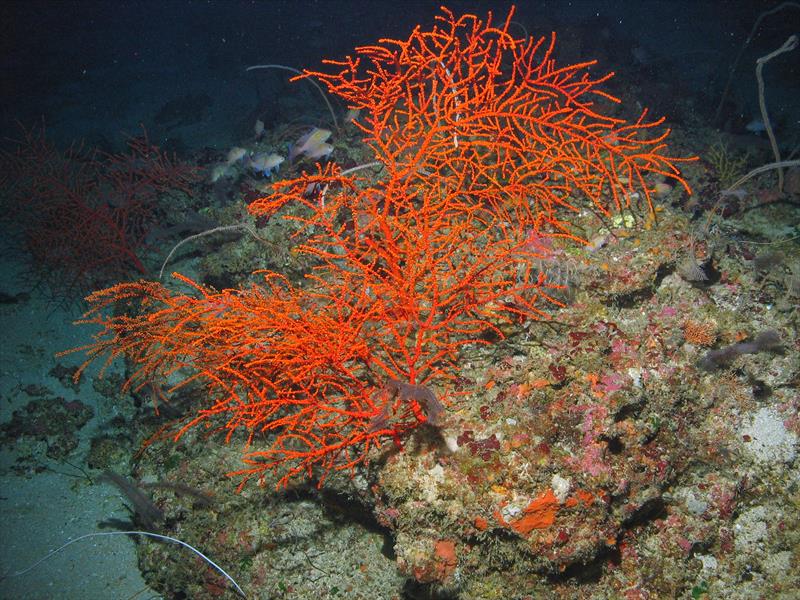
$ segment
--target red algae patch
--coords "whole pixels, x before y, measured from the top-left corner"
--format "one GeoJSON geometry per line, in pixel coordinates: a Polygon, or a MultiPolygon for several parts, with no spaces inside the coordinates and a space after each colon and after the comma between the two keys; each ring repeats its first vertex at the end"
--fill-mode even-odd
{"type": "Polygon", "coordinates": [[[535,529],[543,529],[549,527],[555,522],[555,518],[558,511],[559,503],[552,490],[548,490],[532,501],[522,512],[522,516],[513,520],[509,523],[505,521],[499,511],[495,511],[495,516],[499,523],[514,530],[521,535],[525,536],[535,529]]]}

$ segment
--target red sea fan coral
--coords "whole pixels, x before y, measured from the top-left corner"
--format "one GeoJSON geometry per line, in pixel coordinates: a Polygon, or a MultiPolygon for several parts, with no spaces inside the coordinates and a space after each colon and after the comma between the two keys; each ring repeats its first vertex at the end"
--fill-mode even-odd
{"type": "Polygon", "coordinates": [[[399,445],[402,437],[423,423],[442,419],[464,346],[490,343],[521,320],[541,318],[553,300],[543,265],[553,259],[543,240],[549,236],[579,239],[570,222],[583,206],[602,216],[635,204],[638,196],[650,210],[650,177],[668,175],[683,183],[674,159],[663,154],[666,132],[654,133],[660,122],[646,123],[644,115],[632,124],[600,114],[594,99],[617,101],[598,88],[608,78],[591,79],[586,69],[592,62],[557,68],[551,58],[553,41],[514,40],[507,31],[511,15],[500,29],[469,15],[457,19],[447,11],[432,31],[416,29],[407,41],[387,41],[357,50],[360,57],[332,64],[342,67],[336,74],[309,72],[363,114],[360,125],[383,168],[378,181],[357,178],[331,165],[275,185],[273,193],[250,204],[252,214],[292,220],[300,224],[293,251],[304,254],[314,266],[300,286],[274,273],[263,273],[261,282],[245,289],[214,291],[178,276],[190,292],[172,291],[159,283],[128,283],[92,294],[86,321],[102,326],[88,358],[127,356],[137,368],[127,385],[144,385],[190,370],[187,382],[201,383],[205,402],[178,434],[198,423],[213,420],[231,436],[239,429],[249,432],[244,478],[276,469],[280,484],[305,473],[321,482],[329,471],[350,470],[367,460],[371,449],[390,439],[399,445]],[[143,302],[137,315],[104,316],[109,305],[134,298],[143,302]]]}
{"type": "Polygon", "coordinates": [[[35,271],[44,277],[55,295],[66,298],[127,277],[134,271],[144,275],[146,271],[139,254],[156,215],[158,195],[174,190],[190,193],[192,184],[199,179],[195,170],[186,164],[171,160],[148,142],[146,135],[128,140],[128,152],[116,154],[104,154],[75,146],[61,152],[46,139],[44,126],[25,131],[12,150],[1,155],[2,168],[7,177],[3,183],[3,204],[6,217],[21,228],[25,246],[32,258],[35,271]]]}
{"type": "Polygon", "coordinates": [[[664,155],[667,130],[658,131],[663,119],[648,122],[646,109],[634,123],[602,113],[602,106],[621,102],[600,88],[614,73],[595,78],[590,72],[596,61],[558,67],[553,59],[555,34],[550,38],[514,39],[508,31],[514,10],[498,28],[470,14],[457,18],[445,8],[443,16],[437,17],[438,25],[428,32],[418,27],[407,40],[381,40],[380,44],[358,48],[356,56],[324,63],[340,69],[332,73],[306,70],[306,75],[318,78],[351,107],[362,111],[363,117],[356,121],[380,162],[393,165],[399,179],[411,178],[431,187],[436,179],[502,211],[573,237],[564,215],[585,206],[606,216],[640,198],[651,209],[651,186],[645,176],[655,174],[673,177],[686,187],[675,164],[683,160],[664,155]]]}
{"type": "Polygon", "coordinates": [[[89,349],[89,358],[127,356],[138,367],[125,385],[137,388],[163,380],[187,366],[195,375],[177,383],[169,392],[193,381],[201,381],[211,401],[178,432],[210,419],[227,418],[222,427],[231,436],[239,427],[249,431],[250,441],[259,448],[246,455],[251,467],[237,473],[247,476],[271,468],[284,467],[282,482],[300,473],[311,475],[315,466],[321,476],[331,469],[347,469],[363,460],[370,447],[386,437],[397,438],[426,419],[420,407],[409,402],[388,408],[381,385],[371,380],[372,338],[362,330],[377,317],[371,299],[365,294],[346,294],[347,286],[316,287],[312,294],[294,288],[283,278],[267,272],[261,284],[242,290],[212,291],[178,276],[196,292],[192,295],[170,292],[160,284],[145,282],[121,284],[88,297],[94,308],[85,321],[101,323],[107,328],[89,349]],[[93,317],[109,305],[130,297],[142,300],[141,314],[133,317],[93,317]],[[277,433],[264,448],[263,433],[277,433]],[[374,418],[384,410],[388,417],[380,423],[374,418]]]}

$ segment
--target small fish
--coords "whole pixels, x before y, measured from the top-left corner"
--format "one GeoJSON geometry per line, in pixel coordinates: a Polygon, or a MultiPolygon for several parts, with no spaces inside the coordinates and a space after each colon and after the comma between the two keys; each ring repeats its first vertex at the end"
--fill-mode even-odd
{"type": "Polygon", "coordinates": [[[289,161],[293,162],[295,158],[308,152],[326,142],[333,132],[329,130],[314,127],[311,131],[310,131],[295,142],[292,146],[289,153],[289,161]]]}
{"type": "Polygon", "coordinates": [[[665,182],[657,182],[654,187],[653,191],[655,195],[659,197],[664,196],[668,194],[672,191],[673,187],[665,182]]]}
{"type": "Polygon", "coordinates": [[[745,189],[741,188],[724,190],[720,193],[720,197],[732,197],[736,198],[739,202],[743,202],[747,198],[748,193],[745,189]]]}
{"type": "Polygon", "coordinates": [[[651,62],[651,56],[649,51],[645,47],[641,46],[636,46],[631,49],[631,53],[635,61],[640,65],[646,65],[651,62]]]}
{"type": "Polygon", "coordinates": [[[610,237],[608,234],[598,234],[593,237],[589,242],[586,248],[590,252],[595,252],[607,245],[610,237]]]}
{"type": "Polygon", "coordinates": [[[256,139],[259,139],[264,133],[265,129],[265,125],[263,121],[259,119],[257,119],[254,126],[254,134],[256,139]]]}
{"type": "Polygon", "coordinates": [[[328,158],[335,148],[331,145],[326,143],[322,143],[317,146],[308,150],[310,151],[306,152],[307,158],[311,160],[316,160],[326,158],[328,158]]]}
{"type": "Polygon", "coordinates": [[[351,123],[359,117],[360,113],[360,109],[352,109],[352,108],[348,110],[344,119],[344,123],[351,123]]]}
{"type": "Polygon", "coordinates": [[[231,177],[233,175],[233,171],[228,164],[222,163],[214,166],[211,172],[209,179],[210,183],[215,183],[219,180],[225,178],[231,177]]]}
{"type": "Polygon", "coordinates": [[[246,149],[238,147],[234,147],[229,150],[227,155],[226,164],[229,166],[239,161],[245,157],[247,153],[246,149]]]}
{"type": "Polygon", "coordinates": [[[766,127],[762,119],[758,118],[754,118],[753,120],[748,123],[745,127],[746,130],[752,133],[756,134],[760,134],[766,131],[766,127]]]}
{"type": "Polygon", "coordinates": [[[274,154],[259,153],[249,159],[248,164],[249,168],[261,173],[264,177],[271,176],[272,174],[277,172],[280,166],[285,161],[284,157],[273,153],[274,154]]]}

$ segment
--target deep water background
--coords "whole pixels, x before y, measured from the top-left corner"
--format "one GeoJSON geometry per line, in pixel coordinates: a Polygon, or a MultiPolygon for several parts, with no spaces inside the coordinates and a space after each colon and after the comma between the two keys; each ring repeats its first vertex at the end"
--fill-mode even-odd
{"type": "MultiPolygon", "coordinates": [[[[280,71],[243,72],[249,64],[278,63],[298,68],[319,68],[322,58],[342,58],[354,47],[382,37],[404,38],[416,24],[432,22],[442,2],[368,0],[231,2],[206,1],[32,1],[6,1],[0,9],[0,87],[2,91],[0,135],[14,138],[20,122],[27,127],[44,117],[50,137],[63,145],[80,138],[100,147],[120,148],[123,132],[137,132],[142,122],[157,142],[178,152],[235,142],[253,128],[249,114],[257,103],[274,103],[274,121],[300,118],[302,102],[324,111],[311,88],[298,92],[298,84],[287,84],[288,74],[280,71]],[[164,125],[166,103],[178,99],[194,101],[196,122],[164,125]]],[[[711,119],[732,62],[759,13],[778,2],[638,1],[625,2],[555,1],[520,1],[515,18],[532,35],[547,35],[553,30],[580,38],[582,59],[602,58],[601,70],[615,70],[621,80],[637,77],[642,69],[672,85],[677,98],[694,98],[698,111],[711,119]]],[[[758,114],[754,72],[754,59],[775,49],[791,34],[800,30],[800,11],[786,10],[765,20],[741,62],[722,124],[741,129],[758,114]]],[[[799,117],[797,56],[771,63],[767,69],[771,111],[777,123],[799,117]]],[[[511,2],[446,2],[455,13],[473,12],[482,17],[490,8],[503,19],[511,2]]]]}

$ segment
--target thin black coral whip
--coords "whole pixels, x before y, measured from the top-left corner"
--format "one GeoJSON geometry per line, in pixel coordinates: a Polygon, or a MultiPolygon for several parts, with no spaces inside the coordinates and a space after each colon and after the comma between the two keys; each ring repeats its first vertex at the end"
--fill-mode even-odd
{"type": "Polygon", "coordinates": [[[247,598],[246,594],[234,579],[226,571],[198,549],[184,541],[173,537],[156,533],[144,531],[134,530],[130,531],[95,532],[82,535],[65,543],[47,554],[25,569],[4,575],[0,577],[0,581],[7,578],[21,576],[31,571],[44,562],[56,554],[73,544],[86,539],[103,536],[124,535],[136,535],[149,537],[163,541],[175,543],[189,549],[197,555],[226,578],[230,582],[241,597],[247,598]]]}

